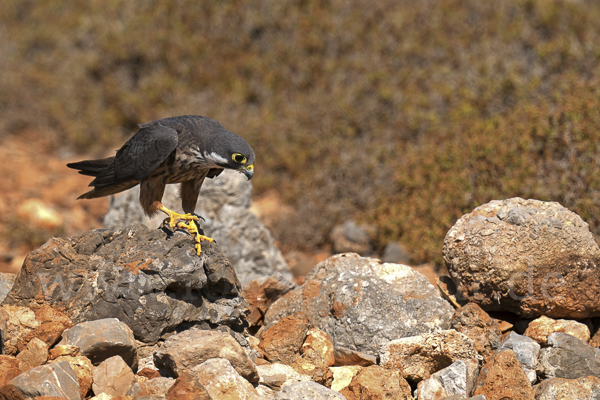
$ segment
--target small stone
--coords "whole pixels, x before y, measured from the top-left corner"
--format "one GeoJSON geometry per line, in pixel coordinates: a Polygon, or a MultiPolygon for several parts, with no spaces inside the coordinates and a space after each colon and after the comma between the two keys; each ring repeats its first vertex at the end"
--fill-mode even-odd
{"type": "Polygon", "coordinates": [[[50,362],[67,361],[75,372],[77,376],[80,388],[81,396],[82,399],[86,398],[88,394],[92,388],[92,379],[93,381],[92,369],[93,369],[91,361],[87,357],[81,356],[61,356],[50,362]]]}
{"type": "Polygon", "coordinates": [[[106,393],[102,393],[98,395],[93,397],[90,399],[88,400],[112,400],[113,398],[114,397],[106,393]]]}
{"type": "Polygon", "coordinates": [[[394,340],[383,346],[380,355],[381,361],[380,365],[386,368],[396,368],[401,370],[404,378],[411,382],[417,383],[428,378],[434,373],[461,359],[480,359],[472,340],[463,334],[452,329],[439,332],[394,340]]]}
{"type": "Polygon", "coordinates": [[[143,368],[139,371],[138,371],[136,375],[140,377],[144,377],[150,380],[156,378],[161,377],[160,373],[158,371],[148,368],[143,368]]]}
{"type": "Polygon", "coordinates": [[[360,371],[364,367],[358,366],[341,366],[339,367],[333,367],[331,368],[333,375],[333,381],[331,387],[331,389],[339,392],[350,384],[352,380],[360,371]]]}
{"type": "Polygon", "coordinates": [[[70,345],[59,345],[49,350],[49,355],[48,359],[53,360],[57,358],[62,356],[66,356],[75,357],[80,355],[80,351],[79,347],[70,345]]]}
{"type": "Polygon", "coordinates": [[[214,400],[209,394],[208,392],[200,382],[197,375],[186,371],[184,371],[181,376],[177,378],[175,382],[168,391],[166,396],[167,400],[214,400]]]}
{"type": "Polygon", "coordinates": [[[58,345],[70,345],[79,347],[82,355],[87,357],[91,360],[93,364],[97,364],[113,356],[118,355],[131,367],[135,367],[137,363],[136,356],[136,343],[131,329],[125,324],[114,318],[108,318],[80,323],[64,331],[62,339],[58,345]]]}
{"type": "Polygon", "coordinates": [[[335,361],[334,365],[341,366],[359,366],[366,367],[377,364],[377,358],[373,355],[350,349],[339,346],[334,348],[334,355],[335,361]]]}
{"type": "Polygon", "coordinates": [[[317,328],[312,328],[308,330],[306,338],[301,348],[301,352],[304,353],[310,349],[317,351],[326,362],[329,367],[335,364],[334,347],[332,341],[328,334],[317,328]]]}
{"type": "Polygon", "coordinates": [[[483,356],[484,362],[487,362],[496,348],[500,345],[502,334],[499,326],[495,319],[492,318],[475,303],[469,303],[464,306],[456,310],[451,322],[451,328],[466,335],[473,340],[477,352],[483,356]]]}
{"type": "Polygon", "coordinates": [[[545,380],[535,387],[535,400],[561,400],[565,399],[588,400],[597,400],[600,392],[600,378],[593,376],[588,376],[575,379],[555,378],[545,380]]]}
{"type": "Polygon", "coordinates": [[[190,372],[196,375],[198,380],[207,391],[212,398],[227,400],[245,399],[250,400],[261,400],[251,383],[241,377],[231,365],[228,360],[220,358],[212,358],[192,368],[190,372]]]}
{"type": "Polygon", "coordinates": [[[80,390],[76,374],[70,366],[68,362],[62,362],[43,365],[29,370],[19,375],[10,381],[11,382],[0,389],[0,397],[7,392],[20,393],[25,399],[32,399],[37,396],[52,396],[70,400],[80,400],[80,390]]]}
{"type": "Polygon", "coordinates": [[[306,382],[296,382],[286,386],[276,393],[275,398],[277,400],[346,400],[344,396],[337,392],[311,381],[306,382]]]}
{"type": "Polygon", "coordinates": [[[545,346],[547,343],[548,336],[555,332],[562,332],[575,337],[587,343],[590,339],[590,330],[586,325],[573,320],[557,319],[559,320],[552,319],[545,316],[542,316],[530,322],[524,334],[526,336],[530,337],[541,345],[545,346]]]}
{"type": "Polygon", "coordinates": [[[333,375],[327,363],[317,351],[310,349],[305,351],[303,355],[297,358],[290,366],[295,369],[298,373],[310,376],[312,381],[316,382],[330,388],[333,380],[333,375]]]}
{"type": "Polygon", "coordinates": [[[279,390],[282,387],[297,382],[303,382],[311,380],[309,376],[298,373],[293,367],[280,363],[274,363],[270,364],[257,366],[257,370],[260,377],[259,383],[279,390]]]}
{"type": "Polygon", "coordinates": [[[447,367],[435,373],[429,378],[420,382],[414,395],[420,400],[442,400],[454,395],[459,395],[465,398],[470,395],[475,388],[476,379],[479,372],[479,364],[476,360],[473,359],[469,360],[459,360],[447,367]]]}
{"type": "Polygon", "coordinates": [[[157,377],[144,382],[140,383],[140,390],[137,395],[139,396],[158,395],[167,395],[168,391],[174,384],[176,380],[172,378],[161,377],[157,377]]]}
{"type": "Polygon", "coordinates": [[[105,360],[92,370],[93,380],[92,389],[95,394],[99,394],[103,392],[107,393],[113,396],[125,396],[135,381],[134,375],[131,369],[120,356],[114,356],[105,360]]]}
{"type": "Polygon", "coordinates": [[[19,353],[16,357],[19,361],[19,366],[22,372],[24,372],[28,370],[39,366],[47,362],[48,356],[48,347],[46,343],[41,340],[37,338],[33,338],[27,345],[25,349],[19,353]]]}
{"type": "Polygon", "coordinates": [[[21,372],[19,365],[19,362],[16,357],[7,355],[0,355],[0,387],[1,387],[20,374],[21,372]]]}
{"type": "Polygon", "coordinates": [[[515,354],[512,350],[505,350],[495,356],[483,367],[478,379],[475,395],[484,395],[487,400],[500,400],[504,399],[519,400],[533,400],[533,391],[529,380],[522,368],[515,354]]]}
{"type": "Polygon", "coordinates": [[[243,287],[242,296],[248,303],[251,311],[247,318],[247,320],[251,327],[257,327],[261,326],[266,312],[273,302],[294,288],[294,284],[282,275],[278,274],[267,278],[262,278],[251,281],[243,287]]]}
{"type": "Polygon", "coordinates": [[[528,378],[533,385],[537,379],[536,369],[538,357],[540,352],[540,345],[530,338],[513,332],[510,332],[501,344],[498,353],[507,349],[513,350],[515,354],[528,378]]]}
{"type": "Polygon", "coordinates": [[[548,343],[551,347],[541,349],[537,368],[540,374],[546,378],[560,378],[575,379],[592,375],[600,377],[600,349],[595,348],[572,336],[561,332],[554,332],[548,338],[548,343]]]}
{"type": "Polygon", "coordinates": [[[14,283],[16,276],[16,274],[10,273],[1,273],[0,271],[0,305],[12,287],[14,283]]]}
{"type": "Polygon", "coordinates": [[[18,347],[18,342],[30,332],[39,326],[40,322],[36,319],[33,311],[27,307],[4,305],[0,307],[0,329],[3,339],[4,353],[10,355],[15,355],[19,352],[18,347]]]}
{"type": "Polygon", "coordinates": [[[331,232],[330,238],[333,244],[333,249],[334,253],[356,253],[365,256],[372,254],[373,250],[370,241],[370,235],[369,231],[373,231],[373,227],[363,226],[359,226],[353,221],[347,221],[342,224],[334,227],[331,232]]]}
{"type": "Polygon", "coordinates": [[[259,347],[266,358],[272,362],[282,362],[286,364],[292,363],[299,355],[299,351],[305,339],[309,328],[309,324],[293,316],[289,316],[284,318],[261,334],[261,340],[259,347]]]}
{"type": "Polygon", "coordinates": [[[195,327],[180,333],[170,336],[154,354],[154,361],[156,366],[174,377],[180,376],[183,371],[189,370],[211,358],[223,358],[229,360],[238,373],[251,382],[258,382],[259,377],[254,364],[242,347],[232,336],[225,332],[220,331],[202,330],[195,327]]]}
{"type": "Polygon", "coordinates": [[[383,399],[412,400],[410,385],[402,376],[399,370],[395,369],[388,369],[376,365],[363,368],[353,377],[351,383],[339,392],[348,400],[377,399],[383,399]]]}

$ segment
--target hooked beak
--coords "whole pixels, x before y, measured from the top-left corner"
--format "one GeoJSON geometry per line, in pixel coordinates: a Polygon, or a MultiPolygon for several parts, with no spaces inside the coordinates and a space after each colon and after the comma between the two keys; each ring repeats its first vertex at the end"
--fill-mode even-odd
{"type": "Polygon", "coordinates": [[[249,180],[253,177],[254,171],[254,165],[252,164],[246,166],[241,168],[241,171],[247,178],[249,180]]]}

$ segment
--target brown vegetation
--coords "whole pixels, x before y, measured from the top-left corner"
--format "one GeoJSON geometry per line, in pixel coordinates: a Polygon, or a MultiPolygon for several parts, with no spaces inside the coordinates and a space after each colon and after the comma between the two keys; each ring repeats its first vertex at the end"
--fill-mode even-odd
{"type": "Polygon", "coordinates": [[[311,248],[324,244],[333,225],[348,216],[378,225],[377,246],[398,238],[410,248],[415,262],[441,261],[442,240],[449,227],[464,213],[489,200],[517,196],[558,201],[583,217],[597,235],[600,231],[599,161],[600,157],[600,3],[592,0],[515,0],[496,2],[451,0],[427,1],[239,1],[200,2],[188,1],[6,1],[0,14],[0,82],[0,134],[18,134],[29,128],[43,128],[61,144],[57,148],[98,154],[110,152],[134,131],[136,124],[163,117],[190,113],[211,116],[251,142],[257,154],[255,186],[258,195],[275,187],[295,211],[279,219],[271,229],[284,246],[311,248]]]}

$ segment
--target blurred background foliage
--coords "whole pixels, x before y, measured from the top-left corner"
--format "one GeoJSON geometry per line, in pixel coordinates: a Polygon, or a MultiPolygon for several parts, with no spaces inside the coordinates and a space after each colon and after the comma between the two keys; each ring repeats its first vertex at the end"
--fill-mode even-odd
{"type": "Polygon", "coordinates": [[[227,128],[245,137],[257,152],[255,194],[275,188],[295,212],[281,216],[271,229],[283,246],[310,250],[326,244],[332,226],[349,218],[378,226],[374,242],[380,248],[393,239],[405,244],[416,262],[441,262],[442,240],[459,216],[488,201],[516,196],[557,201],[583,216],[595,234],[600,233],[600,2],[593,0],[378,0],[274,0],[250,1],[132,0],[4,0],[0,17],[0,133],[5,136],[36,128],[55,139],[57,152],[68,150],[95,156],[107,156],[135,131],[137,124],[173,115],[198,114],[215,118],[227,128]]]}

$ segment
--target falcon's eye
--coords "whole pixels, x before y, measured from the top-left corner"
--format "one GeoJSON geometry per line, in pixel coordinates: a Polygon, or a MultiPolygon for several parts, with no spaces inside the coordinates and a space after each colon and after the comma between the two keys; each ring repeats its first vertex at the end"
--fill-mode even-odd
{"type": "Polygon", "coordinates": [[[232,155],[232,159],[236,162],[242,164],[246,162],[248,160],[241,154],[239,153],[235,153],[232,155]]]}

